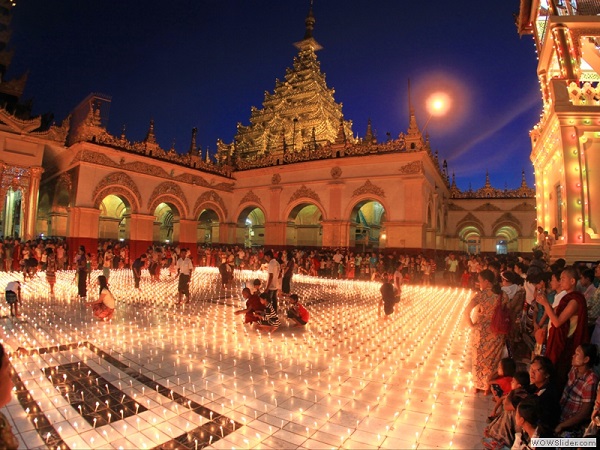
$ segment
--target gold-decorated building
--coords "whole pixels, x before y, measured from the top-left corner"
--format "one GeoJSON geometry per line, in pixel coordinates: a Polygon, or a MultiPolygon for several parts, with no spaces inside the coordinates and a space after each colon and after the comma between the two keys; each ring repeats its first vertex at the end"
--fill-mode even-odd
{"type": "MultiPolygon", "coordinates": [[[[535,243],[535,192],[524,183],[515,189],[494,189],[488,181],[480,190],[462,192],[450,178],[446,164],[432,151],[428,137],[422,134],[411,104],[407,131],[384,142],[378,141],[369,121],[361,138],[354,134],[352,122],[344,117],[341,104],[335,101],[333,88],[328,88],[316,54],[321,47],[313,37],[315,18],[311,10],[305,22],[305,37],[295,44],[298,52],[282,80],[276,80],[273,92],[266,92],[261,108],[251,107],[249,125],[238,124],[233,143],[218,142],[215,157],[196,146],[196,129],[191,132],[190,146],[184,153],[159,147],[155,135],[155,123],[151,122],[144,140],[130,141],[124,131],[119,137],[109,134],[106,125],[110,96],[90,93],[60,125],[52,125],[43,117],[30,117],[29,110],[18,105],[25,79],[0,82],[0,91],[8,100],[0,110],[0,159],[2,163],[2,234],[30,239],[40,236],[65,236],[74,248],[81,243],[94,249],[99,239],[124,239],[136,255],[155,242],[176,242],[191,249],[203,243],[282,246],[353,247],[360,251],[391,249],[410,252],[461,251],[477,253],[529,252],[535,243]]],[[[1,53],[6,71],[6,41],[1,53]]],[[[10,11],[10,2],[1,0],[0,4],[10,11]]]]}

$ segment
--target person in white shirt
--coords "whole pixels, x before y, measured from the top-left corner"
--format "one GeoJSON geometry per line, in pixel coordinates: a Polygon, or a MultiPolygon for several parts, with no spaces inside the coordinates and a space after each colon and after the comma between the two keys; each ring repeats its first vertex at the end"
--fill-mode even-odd
{"type": "Polygon", "coordinates": [[[189,257],[188,249],[181,249],[179,258],[177,261],[177,268],[179,280],[178,285],[178,298],[177,305],[181,304],[183,295],[186,298],[185,303],[189,302],[190,293],[189,289],[189,285],[191,280],[191,275],[194,269],[193,263],[189,257]]]}
{"type": "Polygon", "coordinates": [[[19,310],[19,306],[21,302],[21,287],[19,281],[11,281],[6,285],[5,292],[5,297],[6,301],[9,306],[11,316],[19,318],[20,317],[19,310]]]}
{"type": "Polygon", "coordinates": [[[269,260],[268,265],[268,275],[267,284],[265,290],[267,297],[268,302],[273,306],[273,310],[277,313],[277,292],[280,288],[281,276],[281,267],[278,261],[274,257],[272,249],[265,252],[265,257],[269,260]]]}

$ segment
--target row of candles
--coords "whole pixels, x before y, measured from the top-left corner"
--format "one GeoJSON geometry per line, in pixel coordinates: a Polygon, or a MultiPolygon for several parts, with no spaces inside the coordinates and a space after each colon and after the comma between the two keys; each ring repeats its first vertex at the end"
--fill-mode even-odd
{"type": "MultiPolygon", "coordinates": [[[[281,429],[303,430],[301,436],[308,439],[328,424],[342,424],[347,429],[337,446],[353,446],[355,433],[363,430],[376,436],[378,445],[384,445],[385,438],[399,438],[415,447],[424,442],[423,432],[442,426],[450,440],[437,444],[449,448],[460,429],[465,398],[471,387],[469,356],[469,331],[462,325],[462,311],[471,294],[467,291],[446,288],[405,286],[390,321],[379,316],[380,283],[295,276],[293,288],[312,314],[308,326],[300,328],[283,327],[270,334],[258,332],[233,311],[246,307],[240,290],[255,278],[267,279],[264,273],[237,271],[230,286],[222,287],[217,270],[197,267],[191,281],[192,302],[177,307],[177,280],[165,271],[157,283],[144,273],[141,290],[134,289],[131,270],[111,271],[109,285],[117,301],[117,313],[111,323],[96,322],[78,295],[73,272],[59,272],[54,296],[50,296],[43,272],[23,285],[23,320],[4,321],[0,335],[9,349],[35,349],[89,341],[153,381],[249,427],[238,431],[252,446],[281,429]],[[269,421],[268,433],[256,421],[269,421]],[[374,417],[387,425],[372,427],[374,417]],[[417,430],[412,438],[403,429],[417,430]],[[352,423],[344,414],[352,411],[352,423]],[[264,432],[250,433],[257,428],[264,432]]],[[[88,438],[85,445],[99,447],[149,427],[157,430],[152,437],[137,443],[148,448],[158,444],[168,430],[188,431],[204,422],[201,417],[187,415],[189,410],[116,369],[83,345],[67,351],[12,357],[12,363],[41,409],[62,434],[68,425],[77,437],[94,428],[100,435],[93,444],[88,438]],[[135,415],[136,419],[110,418],[110,423],[97,428],[78,418],[79,414],[57,391],[41,370],[81,360],[149,411],[135,415]],[[171,418],[186,415],[185,425],[173,426],[171,418]]],[[[87,302],[99,297],[93,281],[100,272],[92,274],[87,302]]],[[[1,273],[0,284],[16,278],[17,274],[1,273]]],[[[286,304],[280,297],[280,315],[283,321],[286,304]]],[[[240,444],[234,433],[226,438],[240,444]]]]}

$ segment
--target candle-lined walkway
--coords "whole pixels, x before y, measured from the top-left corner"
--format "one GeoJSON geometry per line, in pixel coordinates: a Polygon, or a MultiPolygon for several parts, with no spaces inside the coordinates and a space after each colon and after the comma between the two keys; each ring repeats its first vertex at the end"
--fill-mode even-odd
{"type": "MultiPolygon", "coordinates": [[[[448,288],[406,286],[397,313],[387,322],[378,318],[379,283],[294,277],[293,288],[312,314],[308,325],[302,329],[284,326],[269,336],[243,324],[243,317],[233,313],[244,306],[240,295],[242,284],[258,276],[253,272],[237,272],[232,288],[222,289],[216,269],[198,269],[192,278],[192,303],[180,308],[174,306],[177,284],[165,271],[159,284],[143,278],[141,292],[134,290],[131,271],[112,271],[109,283],[119,305],[112,323],[97,322],[76,295],[74,272],[59,272],[54,298],[50,298],[43,272],[23,285],[23,318],[11,319],[3,302],[0,336],[12,357],[12,364],[17,374],[17,397],[5,410],[24,447],[113,448],[382,448],[478,448],[491,400],[470,394],[469,330],[462,323],[462,311],[472,293],[448,288]]],[[[0,287],[18,274],[1,274],[0,287]]],[[[98,298],[95,284],[89,288],[90,299],[98,298]]],[[[280,316],[286,304],[280,299],[280,316]]]]}

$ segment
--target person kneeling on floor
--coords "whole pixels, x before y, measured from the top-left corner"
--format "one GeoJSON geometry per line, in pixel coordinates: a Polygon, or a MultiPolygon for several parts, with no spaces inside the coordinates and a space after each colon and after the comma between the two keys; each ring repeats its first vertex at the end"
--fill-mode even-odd
{"type": "Polygon", "coordinates": [[[291,304],[290,308],[287,311],[287,317],[293,322],[291,326],[302,326],[306,325],[309,319],[309,312],[303,305],[299,303],[299,298],[297,294],[291,294],[289,297],[291,304]]]}

